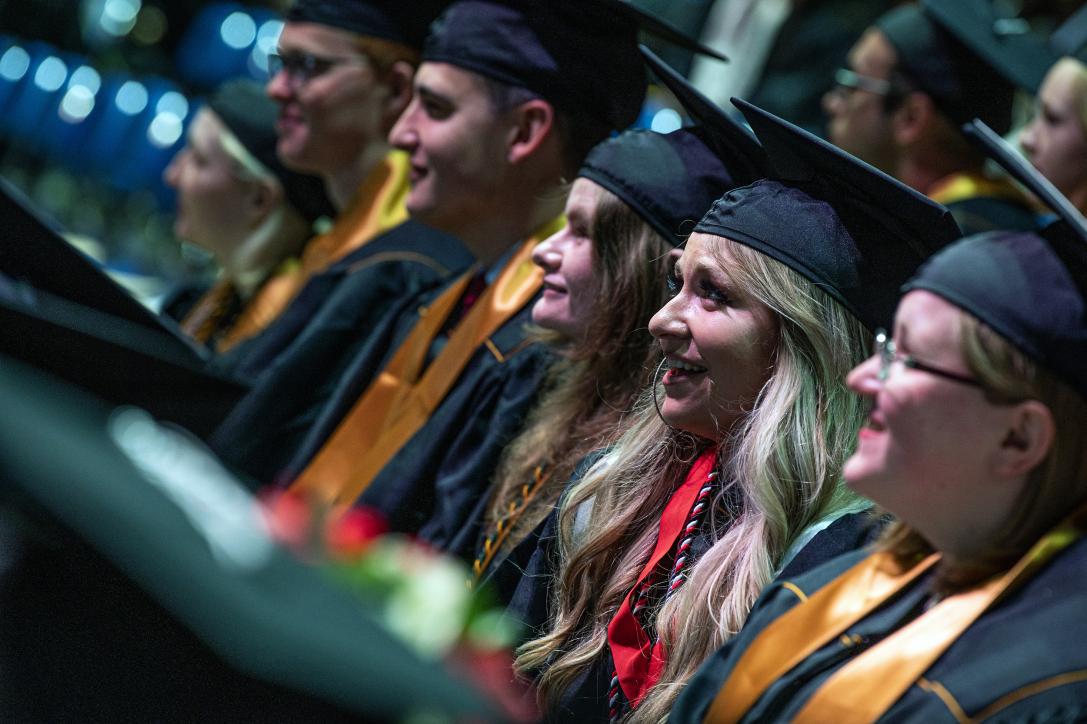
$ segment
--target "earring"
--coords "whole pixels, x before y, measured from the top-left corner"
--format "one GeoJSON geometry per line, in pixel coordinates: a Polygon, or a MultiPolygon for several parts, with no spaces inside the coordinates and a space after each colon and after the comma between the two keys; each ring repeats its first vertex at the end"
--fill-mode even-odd
{"type": "Polygon", "coordinates": [[[654,407],[658,416],[665,425],[671,429],[676,430],[668,421],[664,416],[657,395],[657,390],[661,376],[661,371],[667,360],[662,359],[655,371],[653,376],[652,383],[653,387],[652,392],[654,407]]]}

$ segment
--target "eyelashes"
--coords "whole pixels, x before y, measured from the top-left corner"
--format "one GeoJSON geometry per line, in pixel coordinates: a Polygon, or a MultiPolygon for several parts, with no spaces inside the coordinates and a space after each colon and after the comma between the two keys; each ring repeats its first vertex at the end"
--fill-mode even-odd
{"type": "MultiPolygon", "coordinates": [[[[720,287],[708,280],[703,279],[698,282],[698,293],[700,297],[721,305],[727,305],[731,304],[731,299],[727,292],[720,287]]],[[[683,287],[683,279],[674,272],[670,272],[666,280],[668,296],[672,298],[679,294],[683,287]]]]}

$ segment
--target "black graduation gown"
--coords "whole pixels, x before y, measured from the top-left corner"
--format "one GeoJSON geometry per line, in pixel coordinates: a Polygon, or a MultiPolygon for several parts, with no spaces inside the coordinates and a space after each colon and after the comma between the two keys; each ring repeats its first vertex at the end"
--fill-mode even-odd
{"type": "Polygon", "coordinates": [[[1005,230],[1036,230],[1038,226],[1037,215],[1025,205],[1003,197],[973,196],[949,202],[945,204],[965,236],[992,231],[1005,230]]]}
{"type": "Polygon", "coordinates": [[[448,550],[473,535],[502,451],[520,432],[525,417],[535,401],[553,354],[546,345],[526,340],[526,326],[530,321],[534,298],[490,337],[494,350],[484,346],[477,349],[450,391],[425,424],[383,468],[357,502],[383,510],[395,530],[418,534],[421,539],[442,550],[448,550]]]}
{"type": "MultiPolygon", "coordinates": [[[[479,582],[479,586],[487,588],[499,605],[505,606],[505,616],[521,625],[520,641],[524,642],[543,634],[550,618],[550,597],[558,566],[558,506],[556,505],[547,517],[507,553],[494,559],[479,582]]],[[[582,479],[587,471],[605,454],[606,448],[588,453],[579,461],[565,486],[563,495],[582,479]]],[[[476,538],[472,548],[459,552],[467,559],[474,559],[481,548],[483,539],[491,531],[482,529],[486,511],[485,504],[473,528],[476,538]]]]}
{"type": "Polygon", "coordinates": [[[208,441],[215,451],[237,469],[266,485],[299,473],[402,340],[417,317],[417,309],[450,282],[452,273],[466,268],[472,261],[460,242],[410,219],[350,254],[326,272],[313,278],[278,320],[264,332],[216,362],[242,375],[258,375],[250,393],[232,410],[208,441]]]}
{"type": "MultiPolygon", "coordinates": [[[[852,550],[870,540],[873,530],[869,512],[846,514],[817,534],[788,562],[783,570],[791,575],[798,575],[852,550]]],[[[548,721],[559,722],[575,721],[584,722],[605,722],[609,721],[607,695],[614,666],[609,650],[595,662],[562,697],[560,705],[557,709],[548,713],[548,721]]],[[[713,542],[708,533],[704,531],[698,537],[692,547],[696,561],[710,548],[713,542]]],[[[775,581],[783,580],[780,576],[775,581]]]]}
{"type": "MultiPolygon", "coordinates": [[[[990,721],[1018,722],[1033,721],[1060,722],[1083,721],[1087,712],[1087,619],[1087,542],[1082,538],[1006,599],[981,616],[924,674],[925,688],[914,684],[885,714],[880,721],[960,722],[948,705],[956,705],[968,716],[990,721]]],[[[792,718],[826,679],[855,657],[924,612],[929,575],[924,576],[848,630],[844,636],[818,650],[773,684],[742,721],[784,721],[792,718]]],[[[780,580],[765,591],[740,634],[705,663],[675,705],[668,721],[683,724],[701,722],[710,704],[748,646],[775,619],[799,603],[797,595],[780,580]]],[[[865,557],[863,551],[841,557],[790,582],[809,596],[865,557]]]]}
{"type": "Polygon", "coordinates": [[[409,219],[374,238],[308,281],[298,295],[275,321],[258,335],[217,356],[212,364],[244,379],[254,378],[271,367],[281,354],[298,354],[299,348],[307,348],[306,358],[336,357],[369,332],[400,300],[413,296],[464,270],[474,261],[459,239],[409,219]]]}

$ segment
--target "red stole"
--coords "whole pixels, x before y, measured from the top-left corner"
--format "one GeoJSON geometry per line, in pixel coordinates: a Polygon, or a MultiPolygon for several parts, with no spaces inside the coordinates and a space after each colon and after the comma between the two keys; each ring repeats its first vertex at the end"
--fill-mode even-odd
{"type": "Polygon", "coordinates": [[[713,469],[716,453],[716,447],[710,447],[695,460],[684,481],[675,491],[663,511],[656,545],[636,582],[608,626],[608,643],[611,650],[620,687],[633,708],[637,707],[644,695],[659,679],[667,659],[663,645],[659,640],[654,643],[633,613],[634,602],[643,586],[648,583],[662,561],[674,549],[684,531],[686,522],[701,490],[713,469]]]}

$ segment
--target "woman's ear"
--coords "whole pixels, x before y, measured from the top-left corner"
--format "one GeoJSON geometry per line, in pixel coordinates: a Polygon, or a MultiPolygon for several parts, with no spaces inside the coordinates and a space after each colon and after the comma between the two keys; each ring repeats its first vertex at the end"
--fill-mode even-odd
{"type": "Polygon", "coordinates": [[[279,184],[266,180],[258,180],[252,182],[246,198],[246,209],[248,213],[250,229],[260,225],[283,201],[283,190],[279,184]]]}
{"type": "Polygon", "coordinates": [[[543,99],[533,99],[518,105],[510,111],[513,120],[508,132],[508,148],[507,157],[510,163],[515,164],[532,155],[549,137],[555,126],[555,114],[552,105],[543,99]]]}
{"type": "Polygon", "coordinates": [[[1010,411],[1008,427],[997,454],[995,472],[1004,477],[1020,477],[1028,474],[1048,456],[1054,443],[1056,431],[1052,413],[1047,406],[1036,400],[1027,400],[1013,406],[1010,411]]]}

